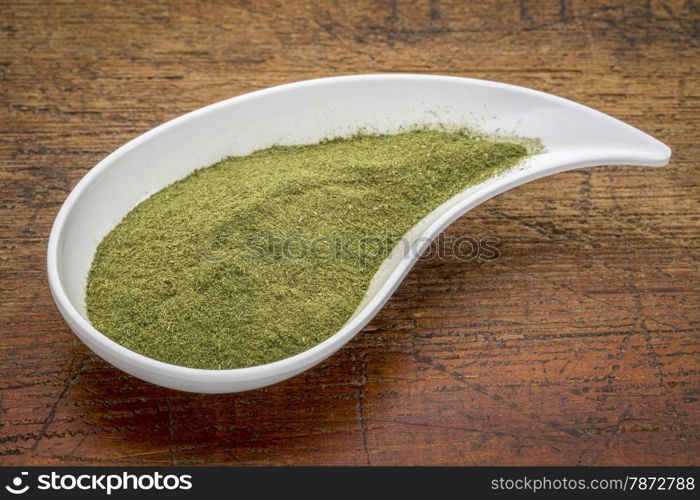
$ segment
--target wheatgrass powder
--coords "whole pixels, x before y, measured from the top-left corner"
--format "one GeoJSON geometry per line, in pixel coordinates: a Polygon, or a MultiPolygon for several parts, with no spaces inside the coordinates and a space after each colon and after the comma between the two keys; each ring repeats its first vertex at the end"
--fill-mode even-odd
{"type": "Polygon", "coordinates": [[[89,275],[85,297],[90,321],[101,332],[127,348],[157,360],[188,367],[218,369],[248,367],[276,361],[307,350],[338,331],[358,307],[374,274],[398,240],[417,222],[454,195],[516,165],[529,154],[524,146],[464,132],[421,130],[390,135],[362,135],[310,145],[273,147],[242,157],[230,157],[200,170],[161,190],[134,208],[99,244],[89,275]]]}

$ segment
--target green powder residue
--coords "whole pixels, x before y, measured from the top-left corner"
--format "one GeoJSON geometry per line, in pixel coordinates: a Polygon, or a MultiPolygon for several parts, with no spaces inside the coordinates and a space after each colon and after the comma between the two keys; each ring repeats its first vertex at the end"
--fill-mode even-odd
{"type": "Polygon", "coordinates": [[[315,145],[274,147],[243,157],[231,157],[196,172],[156,193],[133,209],[99,244],[87,282],[86,303],[90,321],[98,330],[125,347],[155,359],[187,367],[221,369],[247,367],[280,360],[310,348],[337,332],[357,309],[374,274],[398,240],[427,214],[456,194],[516,165],[529,154],[524,146],[462,132],[420,130],[392,135],[364,135],[327,141],[315,145]]]}

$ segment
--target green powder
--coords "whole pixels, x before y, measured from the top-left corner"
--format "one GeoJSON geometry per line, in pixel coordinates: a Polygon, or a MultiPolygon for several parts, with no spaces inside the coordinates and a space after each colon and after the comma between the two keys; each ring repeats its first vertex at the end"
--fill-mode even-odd
{"type": "Polygon", "coordinates": [[[98,330],[125,347],[155,359],[187,367],[221,369],[247,367],[280,360],[311,348],[338,331],[358,307],[374,274],[401,237],[431,211],[456,194],[514,166],[529,154],[522,145],[491,140],[470,133],[422,130],[391,135],[362,135],[313,145],[272,147],[244,157],[230,157],[196,172],[162,190],[138,205],[106,236],[97,249],[87,283],[86,302],[90,321],[98,330]]]}

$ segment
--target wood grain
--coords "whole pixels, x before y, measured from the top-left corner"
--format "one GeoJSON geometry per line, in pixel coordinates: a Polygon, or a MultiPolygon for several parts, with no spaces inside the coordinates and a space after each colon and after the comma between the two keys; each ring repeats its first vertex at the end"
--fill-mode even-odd
{"type": "Polygon", "coordinates": [[[695,1],[612,2],[608,1],[368,2],[94,2],[2,0],[0,18],[0,464],[650,464],[698,464],[700,460],[700,292],[700,145],[700,9],[695,1]],[[448,236],[500,237],[500,258],[493,262],[428,261],[419,265],[372,324],[347,347],[319,367],[280,385],[248,393],[216,396],[186,394],[155,387],[120,372],[92,354],[65,326],[51,299],[45,274],[45,248],[53,218],[70,189],[97,161],[129,139],[172,117],[224,98],[276,84],[320,76],[386,71],[424,72],[485,78],[533,87],[585,103],[635,125],[667,142],[674,150],[672,167],[657,170],[619,166],[582,170],[539,181],[491,200],[449,227],[448,236]]]}

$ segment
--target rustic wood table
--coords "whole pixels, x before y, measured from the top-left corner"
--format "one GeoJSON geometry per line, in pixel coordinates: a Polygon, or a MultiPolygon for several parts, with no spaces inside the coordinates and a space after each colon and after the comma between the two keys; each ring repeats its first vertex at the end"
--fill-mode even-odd
{"type": "Polygon", "coordinates": [[[496,0],[487,2],[199,2],[47,2],[4,0],[0,9],[0,448],[0,464],[586,464],[698,464],[700,460],[700,250],[700,9],[694,1],[645,2],[496,0]],[[548,91],[595,107],[653,134],[674,148],[672,165],[662,170],[617,166],[581,170],[538,181],[489,201],[448,228],[448,236],[499,237],[500,259],[490,262],[429,261],[418,265],[382,312],[350,345],[313,370],[267,389],[228,395],[196,395],[159,388],[124,374],[91,353],[67,328],[52,302],[45,272],[46,243],[54,217],[70,189],[101,158],[131,138],[179,114],[228,97],[280,83],[331,75],[396,71],[459,75],[503,81],[548,91]]]}

